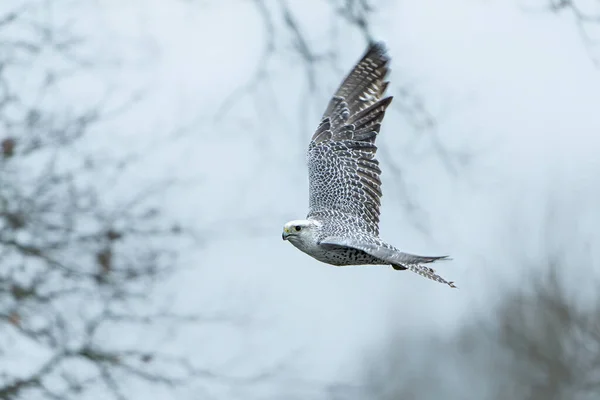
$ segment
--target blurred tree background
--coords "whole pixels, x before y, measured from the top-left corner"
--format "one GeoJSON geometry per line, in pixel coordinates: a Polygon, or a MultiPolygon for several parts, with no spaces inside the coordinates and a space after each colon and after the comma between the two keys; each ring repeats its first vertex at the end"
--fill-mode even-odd
{"type": "Polygon", "coordinates": [[[159,283],[173,275],[177,268],[177,255],[186,234],[184,228],[166,216],[156,195],[177,180],[139,186],[127,176],[128,168],[135,168],[135,152],[97,152],[87,146],[94,137],[107,136],[109,147],[118,147],[117,137],[111,138],[107,122],[127,112],[134,104],[133,99],[121,103],[102,86],[108,82],[95,82],[83,89],[87,98],[83,101],[74,95],[77,86],[91,77],[101,78],[106,59],[94,54],[86,42],[53,2],[4,2],[0,19],[1,150],[0,155],[0,314],[2,321],[0,340],[0,399],[38,399],[129,398],[130,389],[137,384],[170,386],[184,382],[204,372],[189,364],[189,360],[160,350],[158,341],[173,328],[200,321],[200,315],[180,315],[172,311],[165,300],[160,298],[159,283]],[[131,190],[114,193],[124,180],[131,190]]]}
{"type": "MultiPolygon", "coordinates": [[[[466,269],[452,269],[463,295],[467,317],[454,310],[429,311],[454,301],[430,294],[445,288],[413,285],[406,274],[392,277],[408,281],[394,311],[406,312],[376,334],[359,315],[364,302],[386,307],[369,287],[379,288],[389,277],[354,278],[301,269],[310,261],[276,249],[279,226],[291,216],[302,217],[305,209],[303,157],[308,138],[330,93],[370,39],[396,40],[384,27],[398,25],[387,12],[400,1],[314,0],[307,6],[296,1],[207,1],[98,2],[10,0],[0,6],[0,399],[276,398],[295,399],[594,399],[600,397],[600,305],[594,236],[581,233],[598,224],[598,213],[575,210],[571,203],[542,218],[548,226],[526,226],[513,211],[499,211],[497,231],[509,237],[493,257],[478,259],[485,249],[474,249],[470,263],[482,269],[517,269],[520,284],[509,284],[491,273],[483,277],[494,290],[495,300],[479,305],[466,269]],[[342,322],[332,341],[318,344],[319,322],[345,308],[358,331],[348,331],[342,322]],[[320,365],[332,362],[335,346],[353,366],[340,368],[352,376],[315,371],[300,355],[312,353],[320,365]],[[164,60],[172,51],[201,59],[185,75],[164,60]],[[152,27],[166,26],[161,32],[177,31],[176,17],[192,26],[172,43],[152,36],[152,27]],[[217,80],[218,98],[207,80],[192,102],[186,84],[199,74],[217,80]],[[206,18],[225,30],[211,48],[199,46],[214,32],[193,18],[206,18]],[[528,248],[523,237],[540,228],[545,239],[538,249],[528,248]],[[232,65],[228,53],[240,53],[244,74],[229,76],[232,65]],[[228,35],[243,37],[238,48],[227,47],[228,35]],[[254,252],[236,241],[252,235],[254,252]],[[289,314],[288,326],[281,328],[273,320],[289,314]],[[439,321],[439,332],[418,321],[439,321]],[[344,339],[373,334],[357,344],[344,339]],[[263,315],[261,303],[274,307],[263,315]]],[[[455,141],[442,134],[453,121],[404,64],[404,54],[391,54],[398,62],[389,91],[395,97],[380,149],[390,224],[407,226],[404,239],[421,236],[439,245],[439,236],[432,233],[441,224],[426,210],[427,198],[443,197],[445,187],[468,191],[486,179],[471,179],[475,172],[487,169],[470,138],[455,141]],[[440,192],[418,193],[423,181],[440,192]]],[[[532,10],[571,18],[592,62],[597,58],[594,31],[600,23],[599,2],[540,0],[523,4],[527,18],[532,10]]],[[[573,197],[594,201],[594,196],[573,191],[573,197]]],[[[442,223],[463,223],[463,214],[442,223]]]]}
{"type": "MultiPolygon", "coordinates": [[[[401,399],[436,399],[442,397],[466,399],[596,399],[599,392],[598,358],[600,341],[599,306],[597,295],[582,300],[580,294],[566,288],[565,277],[571,264],[566,261],[548,260],[548,264],[533,266],[537,273],[527,277],[531,287],[508,290],[497,305],[488,311],[488,315],[478,316],[454,333],[429,333],[415,337],[414,333],[399,329],[379,348],[373,350],[367,358],[369,367],[365,369],[365,390],[361,395],[369,398],[390,400],[401,399]]],[[[597,291],[598,281],[585,282],[586,288],[597,291]]]]}

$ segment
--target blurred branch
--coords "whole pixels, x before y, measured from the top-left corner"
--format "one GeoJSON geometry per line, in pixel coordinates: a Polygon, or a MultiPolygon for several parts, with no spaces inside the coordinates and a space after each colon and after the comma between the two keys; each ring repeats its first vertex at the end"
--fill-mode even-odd
{"type": "Polygon", "coordinates": [[[577,27],[589,54],[596,67],[600,66],[600,65],[597,55],[594,54],[594,50],[599,44],[598,40],[591,37],[588,32],[587,27],[591,25],[595,25],[600,23],[600,10],[598,14],[593,14],[585,12],[583,10],[578,4],[577,0],[550,0],[550,4],[549,6],[551,11],[556,13],[565,12],[570,12],[574,19],[577,27]]]}
{"type": "Polygon", "coordinates": [[[329,0],[336,8],[339,15],[352,25],[358,28],[367,42],[373,41],[373,37],[370,32],[369,15],[370,14],[375,11],[375,7],[367,0],[343,0],[340,5],[335,4],[341,2],[338,0],[329,0]]]}
{"type": "MultiPolygon", "coordinates": [[[[589,29],[600,24],[600,3],[596,2],[596,11],[589,11],[585,9],[583,1],[577,0],[543,0],[545,5],[536,8],[528,7],[521,7],[527,11],[544,12],[549,11],[556,14],[570,14],[574,21],[590,58],[596,67],[600,66],[600,61],[595,53],[600,40],[589,35],[589,29]]],[[[588,2],[585,6],[590,7],[592,3],[588,2]]]]}
{"type": "Polygon", "coordinates": [[[94,132],[107,133],[102,126],[106,119],[129,110],[133,102],[109,111],[110,98],[70,98],[65,95],[73,77],[82,69],[91,70],[97,66],[93,56],[82,56],[87,43],[68,22],[38,16],[36,2],[30,2],[27,6],[0,16],[0,34],[14,28],[0,44],[0,293],[0,399],[33,399],[131,398],[131,383],[166,386],[174,389],[197,379],[220,379],[224,374],[194,366],[188,354],[178,355],[156,349],[158,342],[165,333],[192,325],[238,323],[233,315],[182,315],[161,304],[166,300],[159,296],[159,287],[178,272],[177,254],[188,230],[167,216],[158,197],[177,184],[173,178],[142,185],[132,182],[116,196],[112,180],[108,186],[103,179],[108,173],[127,183],[122,167],[132,161],[128,156],[117,157],[80,152],[80,145],[94,132]],[[23,369],[16,368],[15,357],[23,363],[23,369]]]}
{"type": "Polygon", "coordinates": [[[262,19],[265,32],[264,34],[266,43],[263,52],[259,59],[257,68],[248,82],[232,93],[224,100],[215,114],[215,121],[220,122],[234,106],[241,99],[245,96],[253,94],[256,90],[268,77],[268,66],[275,52],[276,45],[275,40],[276,35],[273,18],[270,10],[266,5],[264,0],[253,0],[260,17],[262,19]]]}

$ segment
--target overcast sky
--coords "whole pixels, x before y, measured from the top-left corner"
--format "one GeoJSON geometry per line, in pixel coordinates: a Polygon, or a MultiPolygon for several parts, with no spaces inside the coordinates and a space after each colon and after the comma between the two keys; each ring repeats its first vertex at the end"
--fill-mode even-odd
{"type": "MultiPolygon", "coordinates": [[[[301,112],[306,84],[300,63],[286,52],[269,65],[270,83],[228,108],[220,121],[213,119],[223,101],[252,77],[265,44],[264,27],[251,1],[192,2],[139,0],[127,2],[114,1],[74,10],[96,44],[121,62],[120,68],[107,67],[106,78],[120,92],[147,89],[139,106],[112,123],[121,150],[146,148],[150,155],[141,164],[137,179],[174,176],[187,183],[163,199],[173,214],[204,233],[205,244],[182,256],[182,261],[193,269],[178,280],[178,299],[184,309],[235,310],[257,321],[246,328],[223,328],[195,333],[175,344],[210,365],[218,365],[224,355],[244,358],[236,373],[243,374],[292,356],[300,378],[352,382],[358,375],[363,355],[393,327],[451,332],[476,312],[486,312],[506,285],[526,285],[529,271],[523,271],[523,259],[533,262],[546,257],[549,227],[552,241],[578,254],[583,240],[600,244],[595,228],[599,222],[600,122],[600,77],[573,21],[566,16],[525,11],[518,1],[382,1],[372,19],[374,36],[387,43],[392,60],[390,95],[402,84],[419,95],[437,121],[435,129],[416,133],[402,113],[392,112],[386,117],[378,143],[385,151],[382,180],[384,192],[381,229],[383,238],[409,253],[452,256],[454,260],[438,266],[439,274],[459,285],[457,290],[388,267],[338,268],[321,264],[280,239],[283,223],[307,215],[308,189],[303,153],[328,97],[365,47],[360,35],[344,25],[338,31],[340,76],[322,66],[319,92],[310,98],[308,111],[301,112]],[[404,187],[420,209],[410,216],[403,204],[404,187]],[[389,156],[404,173],[405,187],[388,165],[389,156]],[[451,156],[448,162],[439,157],[432,134],[451,156]],[[558,214],[553,225],[547,223],[549,203],[558,214]],[[168,139],[175,128],[186,127],[175,141],[168,139]]],[[[310,40],[316,44],[330,29],[331,11],[321,0],[311,0],[294,10],[310,40]]],[[[109,146],[104,138],[94,138],[91,146],[109,146]]],[[[591,251],[598,260],[599,248],[596,244],[591,251]]]]}

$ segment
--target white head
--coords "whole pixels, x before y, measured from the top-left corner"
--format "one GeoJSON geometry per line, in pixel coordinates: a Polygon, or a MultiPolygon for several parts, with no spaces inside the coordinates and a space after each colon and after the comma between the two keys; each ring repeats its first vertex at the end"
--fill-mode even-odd
{"type": "Polygon", "coordinates": [[[308,245],[312,243],[316,243],[318,234],[322,225],[320,222],[313,220],[295,220],[289,222],[284,225],[282,236],[282,240],[289,240],[294,246],[299,247],[303,245],[308,245]]]}

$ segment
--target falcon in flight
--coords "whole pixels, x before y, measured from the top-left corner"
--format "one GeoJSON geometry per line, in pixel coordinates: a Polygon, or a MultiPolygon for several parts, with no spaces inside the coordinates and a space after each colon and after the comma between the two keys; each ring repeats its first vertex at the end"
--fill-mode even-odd
{"type": "Polygon", "coordinates": [[[375,156],[377,148],[375,143],[386,109],[392,101],[392,96],[382,98],[388,85],[386,78],[389,60],[384,44],[373,43],[343,82],[329,103],[318,127],[312,137],[307,154],[309,173],[309,211],[306,219],[290,221],[284,225],[282,238],[289,241],[300,250],[322,262],[338,266],[353,265],[390,265],[396,270],[409,270],[429,279],[454,287],[453,282],[446,281],[427,265],[438,260],[447,259],[447,256],[430,257],[414,255],[402,252],[379,238],[380,199],[382,195],[379,164],[375,156]]]}

